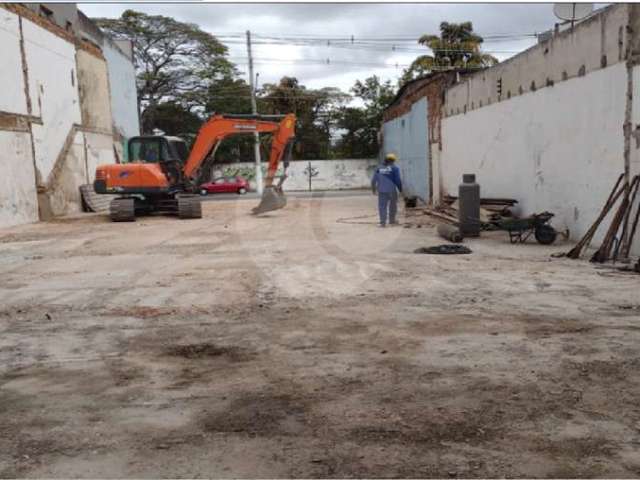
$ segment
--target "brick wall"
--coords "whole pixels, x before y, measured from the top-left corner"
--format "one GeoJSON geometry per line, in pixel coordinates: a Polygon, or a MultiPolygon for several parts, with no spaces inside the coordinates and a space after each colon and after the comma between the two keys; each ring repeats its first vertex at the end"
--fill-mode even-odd
{"type": "Polygon", "coordinates": [[[456,72],[440,72],[421,79],[416,80],[408,84],[403,87],[394,101],[385,111],[383,117],[384,122],[390,121],[403,115],[410,111],[412,105],[423,97],[427,97],[428,107],[429,144],[441,144],[440,134],[441,130],[440,126],[441,114],[444,103],[444,90],[456,82],[456,72]]]}

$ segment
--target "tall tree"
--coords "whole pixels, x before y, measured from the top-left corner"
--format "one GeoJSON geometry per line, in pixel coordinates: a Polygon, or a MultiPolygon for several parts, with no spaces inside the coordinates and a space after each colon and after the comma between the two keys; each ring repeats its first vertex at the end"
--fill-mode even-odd
{"type": "Polygon", "coordinates": [[[440,27],[440,35],[423,35],[418,39],[418,43],[430,49],[434,53],[430,55],[422,55],[415,59],[409,67],[405,70],[401,79],[401,84],[438,69],[485,67],[499,63],[496,58],[481,51],[482,37],[473,32],[473,26],[471,22],[455,23],[441,22],[440,27]]]}
{"type": "Polygon", "coordinates": [[[337,127],[345,131],[337,145],[338,154],[344,157],[359,158],[376,156],[380,147],[378,140],[378,132],[383,119],[383,111],[391,102],[395,96],[395,91],[390,81],[383,82],[375,75],[365,79],[363,83],[358,79],[351,90],[355,97],[360,99],[363,104],[362,108],[350,107],[341,107],[337,127]]]}
{"type": "Polygon", "coordinates": [[[203,122],[201,118],[196,114],[183,107],[180,103],[170,101],[147,107],[146,114],[143,118],[142,130],[146,132],[152,132],[156,128],[162,130],[166,134],[187,137],[197,132],[203,122]]]}
{"type": "MultiPolygon", "coordinates": [[[[125,10],[119,19],[99,18],[94,20],[100,27],[115,38],[128,39],[133,43],[134,61],[137,72],[138,99],[141,112],[151,107],[149,114],[155,112],[158,105],[163,102],[171,101],[180,103],[189,110],[203,106],[209,87],[221,79],[231,77],[236,73],[234,65],[226,58],[227,48],[212,35],[201,30],[197,25],[180,22],[172,18],[159,15],[149,15],[131,10],[125,10]]],[[[144,122],[145,125],[153,124],[153,117],[144,122]]]]}
{"type": "Polygon", "coordinates": [[[332,154],[332,132],[336,119],[335,113],[338,107],[345,104],[351,97],[334,87],[327,87],[320,89],[308,89],[293,77],[283,77],[278,84],[265,84],[258,101],[260,112],[276,114],[294,113],[297,117],[296,139],[298,140],[298,145],[294,152],[295,158],[313,159],[330,158],[332,154]]]}

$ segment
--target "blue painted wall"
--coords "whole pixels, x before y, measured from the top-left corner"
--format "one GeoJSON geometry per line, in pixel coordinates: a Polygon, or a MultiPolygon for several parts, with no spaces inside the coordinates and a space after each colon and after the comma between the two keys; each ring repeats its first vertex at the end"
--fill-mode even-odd
{"type": "Polygon", "coordinates": [[[428,124],[428,105],[426,97],[413,104],[411,110],[404,115],[383,124],[383,155],[393,152],[399,157],[398,166],[401,170],[402,178],[405,192],[405,196],[416,196],[424,202],[428,202],[430,194],[429,175],[428,124]]]}

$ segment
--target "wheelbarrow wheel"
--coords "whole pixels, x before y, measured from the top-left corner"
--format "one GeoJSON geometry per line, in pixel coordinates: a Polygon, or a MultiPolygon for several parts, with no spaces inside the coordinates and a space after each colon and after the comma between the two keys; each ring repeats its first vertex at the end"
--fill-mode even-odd
{"type": "Polygon", "coordinates": [[[554,243],[557,237],[557,233],[553,227],[549,225],[540,225],[535,228],[534,236],[537,242],[543,245],[549,245],[554,243]]]}

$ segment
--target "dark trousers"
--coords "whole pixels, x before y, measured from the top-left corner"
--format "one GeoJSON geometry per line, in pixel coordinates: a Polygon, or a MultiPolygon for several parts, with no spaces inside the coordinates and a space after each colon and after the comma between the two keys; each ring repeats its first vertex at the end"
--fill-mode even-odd
{"type": "Polygon", "coordinates": [[[396,223],[397,203],[397,192],[378,192],[378,205],[380,221],[383,225],[387,223],[387,214],[388,212],[389,223],[396,223]]]}

